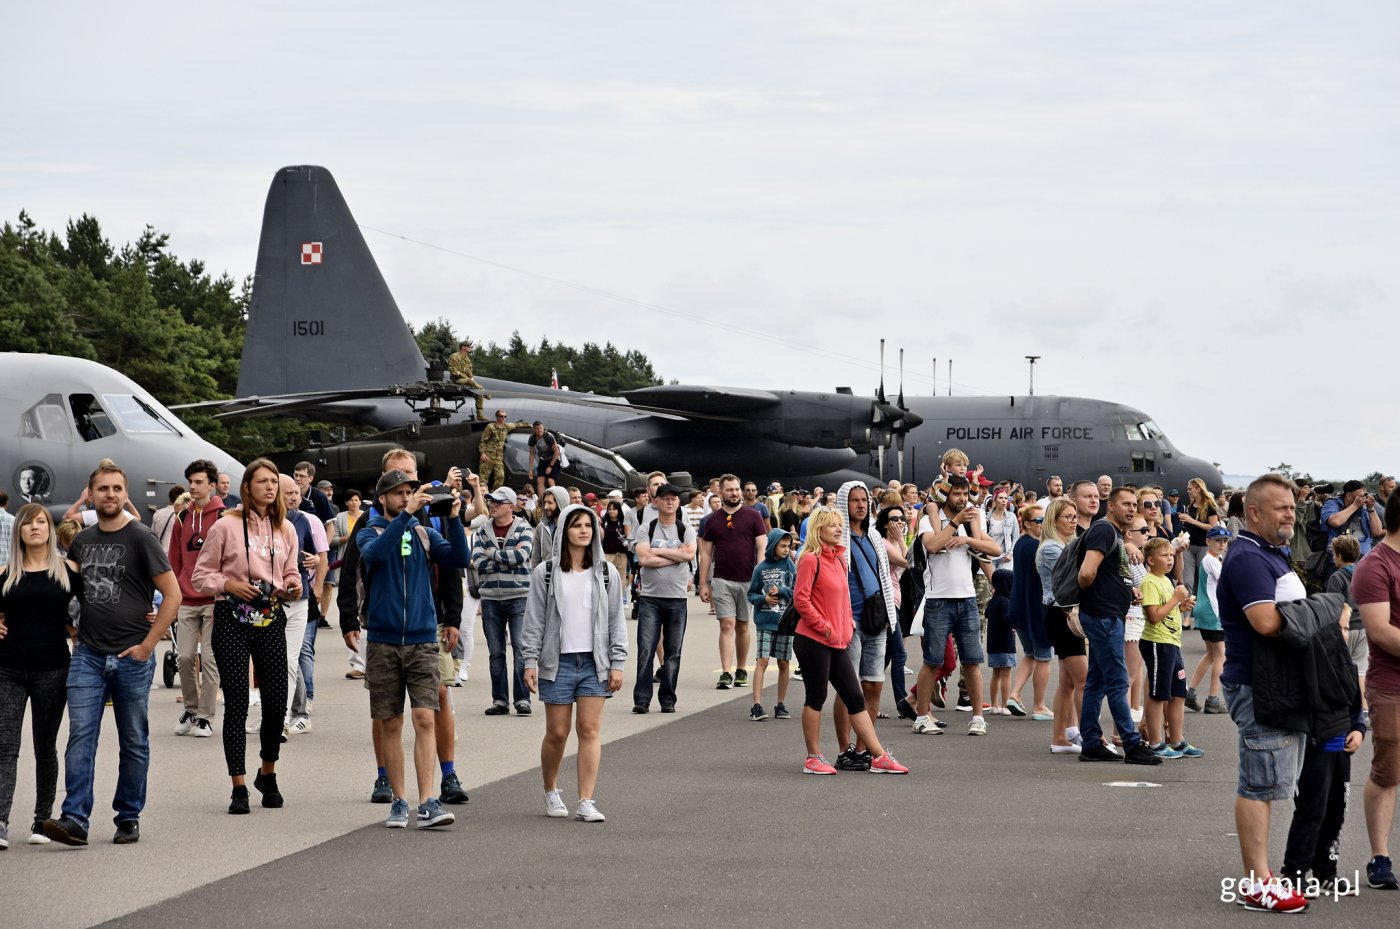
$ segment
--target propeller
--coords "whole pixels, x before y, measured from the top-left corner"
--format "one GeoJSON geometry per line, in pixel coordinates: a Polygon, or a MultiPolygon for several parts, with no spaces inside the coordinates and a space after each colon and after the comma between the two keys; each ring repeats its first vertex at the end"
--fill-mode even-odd
{"type": "MultiPolygon", "coordinates": [[[[884,383],[885,338],[880,338],[880,379],[877,394],[875,421],[875,425],[881,425],[885,415],[886,397],[884,383]]],[[[884,453],[889,441],[887,437],[882,437],[882,441],[877,446],[877,461],[879,481],[884,482],[884,453]]]]}
{"type": "MultiPolygon", "coordinates": [[[[904,468],[904,449],[907,430],[896,432],[897,475],[899,480],[903,484],[904,468]]],[[[904,349],[901,348],[899,354],[899,391],[896,404],[902,412],[908,412],[904,399],[903,385],[904,349]]]]}

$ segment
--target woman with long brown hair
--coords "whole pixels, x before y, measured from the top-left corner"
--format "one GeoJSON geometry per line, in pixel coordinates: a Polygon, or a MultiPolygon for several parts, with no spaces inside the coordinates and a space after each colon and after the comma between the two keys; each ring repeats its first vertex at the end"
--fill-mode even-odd
{"type": "Polygon", "coordinates": [[[1178,510],[1178,521],[1188,534],[1190,543],[1181,560],[1180,582],[1194,595],[1200,561],[1206,552],[1206,533],[1221,521],[1220,508],[1202,478],[1192,478],[1187,484],[1188,505],[1178,510]]]}
{"type": "Polygon", "coordinates": [[[1065,547],[1075,536],[1078,519],[1075,504],[1069,497],[1063,496],[1051,501],[1047,509],[1037,556],[1037,568],[1041,581],[1045,615],[1045,629],[1061,668],[1053,703],[1054,722],[1050,752],[1056,754],[1077,754],[1080,749],[1078,741],[1078,723],[1088,666],[1086,642],[1068,624],[1068,610],[1054,602],[1052,576],[1053,570],[1065,547]]]}
{"type": "Polygon", "coordinates": [[[192,578],[193,587],[216,598],[212,643],[225,701],[223,743],[226,763],[233,787],[229,813],[250,813],[245,773],[246,738],[244,726],[248,711],[248,670],[250,656],[261,686],[260,767],[253,784],[260,791],[264,808],[279,808],[284,805],[275,774],[287,704],[287,653],[283,599],[296,600],[302,593],[296,533],[286,516],[277,467],[262,457],[249,464],[240,483],[241,505],[216,522],[200,552],[192,578]]]}

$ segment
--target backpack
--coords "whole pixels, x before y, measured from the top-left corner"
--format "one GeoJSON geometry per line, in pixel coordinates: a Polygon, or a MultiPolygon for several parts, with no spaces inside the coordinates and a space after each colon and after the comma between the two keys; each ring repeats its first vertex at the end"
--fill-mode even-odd
{"type": "MultiPolygon", "coordinates": [[[[683,520],[677,518],[676,522],[678,537],[678,542],[683,546],[686,542],[686,526],[683,520]]],[[[657,524],[659,520],[654,518],[648,524],[647,540],[650,547],[654,544],[654,536],[657,524]]]]}
{"type": "MultiPolygon", "coordinates": [[[[552,580],[555,564],[555,560],[551,558],[546,563],[545,585],[546,595],[550,593],[552,589],[552,580]]],[[[604,570],[604,584],[605,592],[610,591],[610,584],[611,572],[604,570]]]]}
{"type": "Polygon", "coordinates": [[[1082,565],[1084,554],[1081,544],[1082,536],[1077,536],[1067,543],[1052,570],[1051,581],[1053,603],[1065,608],[1078,605],[1081,595],[1081,589],[1078,582],[1079,569],[1082,565]]]}
{"type": "Polygon", "coordinates": [[[901,605],[898,611],[898,618],[902,635],[907,637],[911,634],[913,618],[922,603],[926,589],[925,573],[927,568],[928,555],[920,539],[916,537],[907,566],[900,578],[901,605]]]}

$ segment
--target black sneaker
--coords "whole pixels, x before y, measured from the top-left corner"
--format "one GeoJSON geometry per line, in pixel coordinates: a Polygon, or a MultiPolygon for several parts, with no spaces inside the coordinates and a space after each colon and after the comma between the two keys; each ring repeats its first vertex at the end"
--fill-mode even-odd
{"type": "Polygon", "coordinates": [[[262,795],[261,805],[265,808],[277,809],[283,806],[284,800],[279,791],[275,773],[265,774],[260,772],[254,778],[253,785],[262,795]]]}
{"type": "Polygon", "coordinates": [[[521,701],[516,703],[514,708],[517,715],[520,716],[527,716],[532,714],[532,708],[530,703],[526,701],[521,701]]]}
{"type": "Polygon", "coordinates": [[[1147,743],[1140,741],[1125,753],[1123,760],[1125,764],[1144,765],[1162,765],[1163,759],[1154,752],[1147,743]]]}
{"type": "Polygon", "coordinates": [[[734,685],[737,687],[747,686],[749,682],[747,670],[740,668],[734,672],[734,685]]]}
{"type": "Polygon", "coordinates": [[[88,842],[88,832],[71,819],[65,817],[58,820],[48,819],[43,822],[43,833],[54,841],[71,846],[86,846],[88,842]]]}
{"type": "Polygon", "coordinates": [[[117,823],[113,843],[118,845],[135,844],[139,841],[140,835],[139,824],[138,820],[124,820],[117,823]]]}
{"type": "Polygon", "coordinates": [[[673,714],[676,712],[676,708],[674,704],[670,705],[662,705],[660,708],[660,712],[664,714],[673,714]]]}
{"type": "Polygon", "coordinates": [[[461,804],[469,802],[469,798],[458,776],[455,772],[446,775],[442,778],[440,789],[440,802],[448,804],[461,804]]]}
{"type": "Polygon", "coordinates": [[[942,709],[946,709],[947,678],[942,678],[936,682],[935,688],[931,700],[932,704],[935,708],[942,709]]]}
{"type": "Polygon", "coordinates": [[[1368,886],[1375,889],[1400,889],[1400,885],[1393,870],[1390,856],[1377,856],[1372,858],[1367,864],[1366,869],[1368,886]]]}
{"type": "Polygon", "coordinates": [[[631,711],[635,714],[645,714],[649,712],[649,706],[638,704],[634,704],[631,711]]]}
{"type": "Polygon", "coordinates": [[[719,690],[726,690],[730,689],[734,682],[734,678],[732,674],[728,672],[721,672],[715,688],[719,690]]]}
{"type": "Polygon", "coordinates": [[[509,707],[503,704],[494,704],[484,710],[484,715],[490,716],[509,715],[509,707]]]}
{"type": "Polygon", "coordinates": [[[768,719],[768,715],[765,711],[761,704],[755,703],[752,707],[749,716],[750,721],[762,721],[768,719]]]}
{"type": "Polygon", "coordinates": [[[783,703],[777,703],[775,706],[773,717],[778,720],[786,720],[791,718],[791,715],[783,703]]]}
{"type": "Polygon", "coordinates": [[[374,803],[384,804],[391,803],[393,799],[393,791],[391,785],[387,776],[378,776],[375,781],[371,796],[371,802],[374,803]]]}
{"type": "Polygon", "coordinates": [[[964,712],[973,712],[973,706],[970,698],[965,692],[959,693],[956,705],[956,710],[964,712]]]}
{"type": "Polygon", "coordinates": [[[871,763],[871,759],[868,753],[856,751],[853,743],[849,748],[838,755],[835,765],[837,770],[852,771],[869,771],[871,763]]]}
{"type": "Polygon", "coordinates": [[[228,810],[229,814],[242,815],[250,813],[249,793],[245,784],[233,787],[229,806],[228,810]]]}
{"type": "Polygon", "coordinates": [[[1114,763],[1122,761],[1121,757],[1111,751],[1101,743],[1093,749],[1083,749],[1078,756],[1080,762],[1112,762],[1114,763]]]}

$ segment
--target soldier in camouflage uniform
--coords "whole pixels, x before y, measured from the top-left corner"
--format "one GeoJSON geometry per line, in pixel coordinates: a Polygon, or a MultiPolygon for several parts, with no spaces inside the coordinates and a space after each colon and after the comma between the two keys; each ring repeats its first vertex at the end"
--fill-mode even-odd
{"type": "Polygon", "coordinates": [[[462,341],[459,346],[459,351],[448,358],[448,367],[454,383],[472,389],[475,400],[475,416],[478,421],[484,419],[484,400],[491,397],[474,377],[471,355],[472,345],[469,341],[462,341]]]}
{"type": "Polygon", "coordinates": [[[530,426],[528,422],[507,422],[507,413],[503,410],[496,410],[494,421],[486,426],[480,439],[480,473],[481,479],[491,492],[506,482],[503,462],[505,444],[508,433],[515,429],[530,426]]]}

